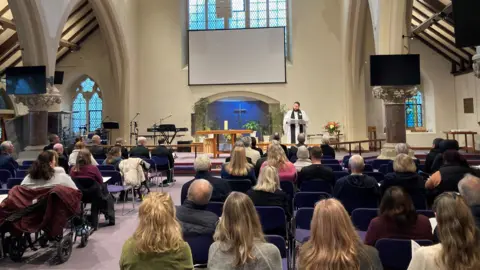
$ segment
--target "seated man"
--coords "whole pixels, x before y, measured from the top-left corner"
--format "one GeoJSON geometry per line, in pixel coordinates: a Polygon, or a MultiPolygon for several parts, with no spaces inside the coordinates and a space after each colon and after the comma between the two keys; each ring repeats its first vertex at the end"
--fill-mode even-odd
{"type": "Polygon", "coordinates": [[[465,200],[470,207],[477,227],[480,229],[480,178],[474,176],[470,174],[468,174],[459,182],[458,186],[459,192],[465,200]]]}
{"type": "Polygon", "coordinates": [[[188,193],[187,200],[184,201],[181,206],[177,206],[176,216],[182,227],[183,234],[184,236],[195,235],[212,235],[215,231],[217,223],[219,219],[215,213],[206,210],[206,207],[210,200],[213,188],[207,180],[201,179],[197,179],[192,183],[188,189],[188,193]]]}
{"type": "Polygon", "coordinates": [[[244,143],[245,150],[247,158],[250,158],[252,162],[252,164],[255,164],[260,158],[260,153],[257,151],[251,148],[252,139],[248,136],[246,136],[242,138],[242,142],[244,143]]]}
{"type": "Polygon", "coordinates": [[[329,167],[321,165],[322,151],[320,147],[313,147],[311,150],[310,157],[312,165],[307,166],[302,168],[302,170],[298,173],[297,184],[300,189],[302,182],[311,180],[320,179],[329,182],[333,188],[335,184],[335,176],[332,169],[329,167]]]}
{"type": "Polygon", "coordinates": [[[138,140],[138,145],[134,147],[130,150],[130,157],[134,157],[150,159],[150,153],[147,147],[145,147],[147,140],[145,137],[139,137],[138,140]]]}
{"type": "Polygon", "coordinates": [[[333,148],[329,145],[330,141],[328,139],[324,138],[323,137],[321,147],[323,154],[323,156],[335,159],[335,152],[334,148],[333,148]]]}
{"type": "Polygon", "coordinates": [[[54,145],[61,142],[60,141],[59,136],[55,134],[50,134],[48,138],[49,140],[49,145],[48,145],[43,148],[43,151],[52,150],[54,149],[54,145]]]}
{"type": "Polygon", "coordinates": [[[89,148],[90,151],[92,155],[95,159],[104,159],[106,156],[105,148],[101,145],[101,140],[100,136],[96,135],[95,134],[92,138],[92,144],[89,148]]]}
{"type": "Polygon", "coordinates": [[[181,202],[183,203],[187,197],[187,192],[191,184],[197,179],[204,179],[208,181],[212,185],[213,189],[211,201],[222,202],[227,198],[231,191],[230,184],[229,186],[228,182],[220,178],[214,177],[210,174],[211,167],[212,167],[210,159],[207,155],[200,155],[195,159],[194,164],[194,168],[196,172],[195,178],[187,182],[182,186],[181,195],[181,202]]]}
{"type": "Polygon", "coordinates": [[[347,211],[350,213],[356,208],[376,208],[377,206],[380,194],[380,190],[377,181],[373,178],[363,174],[364,166],[364,159],[359,155],[353,155],[349,160],[349,167],[351,171],[350,175],[341,178],[336,181],[333,193],[333,196],[341,201],[344,205],[347,211]]]}
{"type": "Polygon", "coordinates": [[[67,157],[64,154],[64,148],[62,144],[58,143],[53,146],[53,150],[58,153],[58,162],[57,167],[62,167],[68,175],[69,171],[69,166],[67,157]]]}
{"type": "Polygon", "coordinates": [[[127,148],[123,146],[124,141],[123,138],[117,138],[115,144],[115,146],[117,146],[121,148],[121,155],[122,159],[128,159],[129,155],[128,150],[127,148]]]}
{"type": "MultiPolygon", "coordinates": [[[[158,140],[158,146],[154,149],[152,150],[151,154],[152,158],[153,156],[160,157],[167,157],[169,161],[169,166],[159,167],[156,169],[162,170],[166,170],[170,169],[174,167],[174,160],[173,156],[172,151],[165,146],[165,138],[162,138],[158,140]]],[[[168,183],[172,182],[172,172],[170,171],[171,172],[167,174],[167,181],[168,183]]]]}
{"type": "Polygon", "coordinates": [[[9,170],[13,177],[15,169],[18,169],[18,164],[12,156],[13,152],[14,152],[14,148],[13,144],[9,141],[5,141],[1,143],[0,148],[0,169],[9,170]]]}

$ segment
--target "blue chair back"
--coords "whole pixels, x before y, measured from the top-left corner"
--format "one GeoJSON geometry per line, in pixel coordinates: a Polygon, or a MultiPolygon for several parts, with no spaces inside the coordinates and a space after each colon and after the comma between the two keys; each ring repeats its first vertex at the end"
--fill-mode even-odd
{"type": "Polygon", "coordinates": [[[351,156],[352,155],[345,155],[342,160],[342,163],[345,168],[348,168],[349,160],[351,156]]]}
{"type": "Polygon", "coordinates": [[[378,170],[378,172],[383,173],[381,174],[385,175],[389,173],[389,166],[388,164],[384,164],[380,166],[378,170]]]}
{"type": "Polygon", "coordinates": [[[341,201],[348,213],[351,214],[354,209],[361,208],[378,208],[379,204],[379,196],[374,189],[370,188],[359,188],[352,185],[345,185],[342,189],[342,191],[338,194],[336,198],[341,201]]]}
{"type": "Polygon", "coordinates": [[[115,169],[116,168],[112,165],[98,165],[97,168],[101,171],[114,171],[115,169]]]}
{"type": "MultiPolygon", "coordinates": [[[[412,257],[411,248],[411,240],[397,239],[381,239],[376,242],[375,247],[378,250],[381,261],[385,269],[400,270],[407,269],[412,257]]],[[[433,244],[433,242],[429,240],[414,240],[422,246],[428,246],[433,244]]]]}
{"type": "Polygon", "coordinates": [[[150,167],[150,170],[156,169],[156,165],[157,166],[154,160],[152,159],[142,158],[144,162],[148,163],[150,167]]]}
{"type": "Polygon", "coordinates": [[[335,180],[337,180],[341,178],[349,175],[349,172],[345,171],[335,171],[333,172],[335,176],[335,180]]]}
{"type": "Polygon", "coordinates": [[[13,177],[12,176],[10,172],[10,171],[2,169],[0,169],[0,187],[2,184],[6,184],[9,178],[13,177]]]}
{"type": "Polygon", "coordinates": [[[196,236],[184,236],[184,240],[189,244],[191,251],[194,265],[205,264],[209,263],[208,262],[208,257],[209,249],[211,245],[213,242],[213,236],[211,235],[200,235],[196,236]]]}
{"type": "Polygon", "coordinates": [[[230,186],[232,191],[235,191],[245,193],[249,190],[250,190],[252,185],[250,180],[246,179],[229,179],[227,180],[230,186]]]}
{"type": "Polygon", "coordinates": [[[313,179],[315,180],[304,181],[301,186],[300,191],[305,192],[324,192],[329,194],[333,194],[333,189],[330,183],[321,179],[313,179]]]}
{"type": "Polygon", "coordinates": [[[95,159],[96,161],[99,165],[103,164],[103,163],[105,159],[95,159]]]}
{"type": "Polygon", "coordinates": [[[293,199],[295,192],[295,188],[293,183],[289,181],[280,181],[280,186],[283,191],[289,195],[291,201],[292,198],[293,199]]]}
{"type": "MultiPolygon", "coordinates": [[[[107,158],[106,155],[107,154],[101,154],[93,155],[92,153],[93,158],[96,160],[105,160],[107,158]]],[[[101,164],[100,162],[99,164],[101,164]]]]}
{"type": "Polygon", "coordinates": [[[364,172],[364,174],[372,177],[379,183],[384,180],[384,174],[383,174],[379,172],[364,172]]]}
{"type": "Polygon", "coordinates": [[[19,165],[18,170],[28,170],[31,166],[32,165],[19,165]]]}
{"type": "Polygon", "coordinates": [[[28,171],[26,170],[18,170],[15,175],[16,178],[25,178],[25,177],[28,173],[28,171]]]}
{"type": "Polygon", "coordinates": [[[427,203],[425,195],[420,193],[410,193],[415,209],[422,210],[426,210],[427,208],[427,203]]]}
{"type": "Polygon", "coordinates": [[[11,189],[15,186],[20,185],[23,180],[23,178],[9,178],[7,181],[7,189],[11,189]]]}
{"type": "Polygon", "coordinates": [[[324,165],[330,164],[334,165],[338,165],[341,163],[338,160],[334,159],[323,159],[322,157],[321,162],[324,165]]]}
{"type": "Polygon", "coordinates": [[[364,171],[365,172],[372,172],[374,171],[373,166],[369,164],[365,164],[364,171]]]}
{"type": "Polygon", "coordinates": [[[300,208],[296,211],[295,218],[295,227],[301,229],[310,230],[311,221],[313,217],[314,212],[314,208],[300,208]]]}
{"type": "Polygon", "coordinates": [[[123,180],[121,175],[120,172],[114,170],[112,171],[101,171],[102,178],[103,177],[110,177],[112,178],[108,181],[108,185],[123,185],[123,180]]]}
{"type": "Polygon", "coordinates": [[[27,166],[31,166],[32,165],[34,161],[32,160],[26,160],[22,162],[22,165],[27,166]]]}
{"type": "Polygon", "coordinates": [[[331,196],[330,194],[322,192],[299,192],[295,194],[294,201],[294,208],[296,209],[305,207],[309,207],[314,208],[316,203],[320,200],[330,198],[331,196]]]}
{"type": "Polygon", "coordinates": [[[223,207],[224,203],[220,202],[209,202],[207,205],[206,210],[215,213],[218,217],[222,216],[223,212],[223,207]]]}
{"type": "Polygon", "coordinates": [[[435,216],[435,212],[431,210],[416,210],[416,213],[419,214],[423,215],[429,218],[434,218],[435,216]]]}
{"type": "Polygon", "coordinates": [[[279,249],[281,256],[281,258],[287,258],[287,253],[286,242],[284,238],[280,236],[276,235],[265,235],[265,240],[270,243],[274,245],[279,249]]]}
{"type": "Polygon", "coordinates": [[[337,164],[324,164],[324,165],[329,167],[334,171],[343,171],[343,167],[341,165],[337,164]]]}
{"type": "Polygon", "coordinates": [[[325,159],[335,159],[334,156],[327,155],[323,155],[322,158],[325,159]]]}
{"type": "MultiPolygon", "coordinates": [[[[278,206],[255,206],[256,209],[259,216],[262,227],[264,232],[273,231],[280,228],[287,228],[287,223],[285,214],[284,209],[278,206]]],[[[284,235],[287,234],[285,230],[284,235]]]]}
{"type": "Polygon", "coordinates": [[[160,156],[162,157],[156,156],[152,156],[151,159],[155,164],[156,167],[164,167],[168,166],[168,168],[170,168],[170,164],[167,156],[160,156]]]}
{"type": "Polygon", "coordinates": [[[374,169],[380,169],[381,165],[387,165],[392,162],[392,160],[382,159],[376,159],[372,161],[372,165],[374,169]]]}
{"type": "Polygon", "coordinates": [[[357,230],[363,231],[367,231],[369,225],[371,220],[376,217],[377,217],[378,213],[378,209],[376,208],[358,208],[354,210],[353,210],[351,215],[352,221],[357,230]]]}

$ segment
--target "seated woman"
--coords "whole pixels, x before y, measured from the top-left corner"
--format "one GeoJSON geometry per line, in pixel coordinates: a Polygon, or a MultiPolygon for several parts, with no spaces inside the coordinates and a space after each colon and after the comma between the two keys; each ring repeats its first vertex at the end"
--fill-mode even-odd
{"type": "Polygon", "coordinates": [[[264,154],[262,149],[258,147],[257,146],[257,141],[255,137],[251,137],[251,148],[254,150],[258,151],[261,157],[262,155],[263,157],[263,153],[264,154]]]}
{"type": "Polygon", "coordinates": [[[367,245],[363,245],[357,233],[347,212],[341,203],[335,199],[320,200],[316,205],[311,224],[311,236],[309,240],[301,246],[299,253],[298,264],[298,269],[306,269],[310,270],[323,269],[344,269],[375,270],[383,269],[383,267],[376,249],[367,245]]]}
{"type": "Polygon", "coordinates": [[[268,165],[275,167],[279,173],[279,177],[280,181],[289,181],[294,182],[296,181],[297,173],[295,166],[288,160],[282,147],[278,142],[273,142],[268,149],[268,156],[266,161],[262,164],[262,168],[268,165]]]}
{"type": "Polygon", "coordinates": [[[27,175],[21,183],[21,185],[31,188],[38,188],[53,187],[57,185],[60,185],[75,189],[77,189],[75,184],[68,174],[67,175],[63,168],[57,166],[58,154],[54,151],[49,150],[41,153],[39,155],[30,168],[27,175]]]}
{"type": "Polygon", "coordinates": [[[403,187],[406,192],[411,196],[417,196],[425,194],[425,182],[421,176],[417,174],[417,168],[413,159],[405,154],[398,154],[393,163],[394,172],[386,174],[384,180],[381,184],[381,192],[382,194],[389,188],[393,186],[398,186],[403,187]]]}
{"type": "Polygon", "coordinates": [[[463,197],[453,192],[447,192],[438,196],[435,200],[433,210],[435,211],[437,223],[437,231],[440,243],[432,246],[424,247],[419,248],[413,255],[408,270],[414,270],[420,269],[425,270],[449,269],[450,270],[469,270],[480,269],[480,231],[476,228],[473,216],[463,197]]]}
{"type": "Polygon", "coordinates": [[[78,152],[76,161],[74,166],[71,170],[69,175],[73,178],[89,178],[94,180],[100,184],[103,184],[103,178],[99,170],[96,165],[92,165],[92,155],[88,149],[83,149],[78,152]]]}
{"type": "Polygon", "coordinates": [[[306,146],[300,146],[297,151],[296,153],[297,159],[294,165],[298,173],[302,168],[308,166],[312,164],[312,162],[309,158],[309,152],[306,146]]]}
{"type": "Polygon", "coordinates": [[[432,144],[432,148],[426,156],[424,167],[424,172],[425,172],[429,174],[433,173],[432,168],[434,161],[438,154],[441,154],[440,145],[440,143],[444,140],[441,138],[438,138],[434,139],[432,144]]]}
{"type": "Polygon", "coordinates": [[[432,229],[429,220],[426,216],[417,214],[410,196],[400,187],[395,186],[390,188],[385,192],[380,205],[379,216],[375,218],[371,221],[365,236],[365,244],[374,246],[377,240],[384,238],[409,239],[424,239],[433,240],[432,229]]]}
{"type": "Polygon", "coordinates": [[[208,269],[222,270],[239,269],[252,269],[275,270],[282,269],[282,260],[278,248],[270,243],[266,243],[258,215],[252,202],[247,195],[237,192],[232,192],[227,198],[223,207],[223,214],[217,226],[214,236],[214,243],[209,247],[208,262],[208,269]]]}
{"type": "Polygon", "coordinates": [[[230,161],[222,166],[221,174],[221,178],[226,179],[248,179],[252,182],[252,186],[256,184],[256,178],[254,168],[251,164],[247,162],[245,147],[236,146],[232,152],[230,161]]]}
{"type": "Polygon", "coordinates": [[[425,188],[429,190],[434,190],[434,194],[439,194],[450,191],[458,192],[458,184],[463,178],[467,173],[473,173],[473,169],[469,167],[467,162],[463,156],[459,152],[455,150],[448,150],[443,153],[443,157],[444,163],[437,172],[436,172],[429,178],[425,184],[425,188]]]}
{"type": "Polygon", "coordinates": [[[121,149],[120,147],[114,146],[109,150],[107,154],[107,158],[104,160],[102,165],[111,165],[115,167],[115,170],[119,170],[119,164],[122,160],[122,156],[121,149]]]}
{"type": "Polygon", "coordinates": [[[172,198],[168,193],[164,193],[152,192],[147,195],[139,208],[139,224],[132,237],[127,240],[123,246],[120,261],[120,269],[124,270],[147,269],[193,269],[193,261],[191,251],[189,245],[182,239],[182,230],[180,225],[176,219],[175,208],[172,198]]]}
{"type": "Polygon", "coordinates": [[[322,143],[320,147],[321,147],[324,157],[327,158],[335,159],[335,152],[334,148],[333,148],[328,144],[330,143],[329,139],[325,138],[323,140],[322,138],[322,143]]]}
{"type": "MultiPolygon", "coordinates": [[[[74,149],[70,155],[69,156],[69,160],[68,162],[69,166],[72,166],[76,164],[78,154],[82,149],[86,149],[86,148],[85,144],[81,141],[80,141],[75,144],[74,149]]],[[[97,162],[92,155],[91,160],[91,164],[95,165],[95,166],[99,164],[97,162]]]]}
{"type": "Polygon", "coordinates": [[[272,166],[266,165],[261,171],[259,176],[257,185],[247,192],[247,194],[252,200],[255,206],[278,206],[283,208],[289,221],[291,217],[291,200],[287,194],[280,189],[280,185],[278,173],[276,169],[272,166]]]}

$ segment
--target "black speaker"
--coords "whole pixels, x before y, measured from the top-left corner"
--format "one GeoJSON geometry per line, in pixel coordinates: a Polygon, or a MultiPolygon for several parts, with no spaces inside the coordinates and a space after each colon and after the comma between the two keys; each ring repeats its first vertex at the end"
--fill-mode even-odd
{"type": "Polygon", "coordinates": [[[64,76],[64,72],[62,71],[55,71],[54,80],[54,84],[63,84],[64,76]]]}
{"type": "Polygon", "coordinates": [[[479,13],[480,9],[480,0],[452,0],[453,9],[453,13],[455,26],[455,41],[457,47],[463,47],[476,46],[480,45],[480,17],[479,13]]]}

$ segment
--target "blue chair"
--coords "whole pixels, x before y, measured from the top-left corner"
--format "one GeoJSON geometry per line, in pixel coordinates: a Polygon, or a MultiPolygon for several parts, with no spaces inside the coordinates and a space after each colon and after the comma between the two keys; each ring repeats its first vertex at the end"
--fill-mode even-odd
{"type": "Polygon", "coordinates": [[[4,188],[0,189],[0,195],[4,195],[9,193],[10,190],[8,189],[2,189],[4,188]]]}
{"type": "Polygon", "coordinates": [[[223,207],[224,203],[220,202],[212,202],[212,201],[207,204],[206,210],[215,213],[218,217],[222,216],[223,212],[223,207]]]}
{"type": "Polygon", "coordinates": [[[322,192],[299,192],[295,194],[294,201],[294,208],[296,209],[300,208],[309,207],[314,208],[316,203],[320,200],[330,198],[331,196],[330,194],[322,192]]]}
{"type": "Polygon", "coordinates": [[[105,159],[95,159],[96,161],[99,165],[103,164],[103,163],[105,159]]]}
{"type": "Polygon", "coordinates": [[[371,165],[372,165],[373,168],[379,170],[382,165],[387,165],[392,162],[392,160],[384,159],[376,159],[374,160],[373,160],[371,165]]]}
{"type": "Polygon", "coordinates": [[[352,222],[357,229],[357,230],[362,231],[367,231],[369,225],[371,220],[376,217],[377,217],[378,213],[378,209],[376,208],[358,208],[354,210],[353,210],[351,215],[352,221],[352,222]]]}
{"type": "Polygon", "coordinates": [[[423,215],[429,218],[434,218],[435,216],[435,212],[431,210],[416,210],[416,213],[419,214],[423,215]]]}
{"type": "Polygon", "coordinates": [[[280,181],[280,187],[283,191],[289,195],[290,199],[293,199],[295,192],[295,188],[293,183],[289,181],[280,181]]]}
{"type": "MultiPolygon", "coordinates": [[[[151,159],[152,162],[153,160],[155,172],[156,174],[160,174],[160,182],[163,188],[163,173],[172,174],[172,171],[173,169],[167,156],[160,156],[162,157],[156,156],[152,156],[151,159]]],[[[172,175],[172,179],[173,179],[173,175],[172,175]]]]}
{"type": "Polygon", "coordinates": [[[294,220],[295,226],[295,240],[301,243],[303,243],[310,235],[310,227],[314,212],[314,208],[299,208],[296,212],[294,220]]]}
{"type": "Polygon", "coordinates": [[[101,171],[115,171],[115,167],[112,165],[97,165],[97,168],[101,171]]]}
{"type": "Polygon", "coordinates": [[[348,168],[349,160],[351,156],[352,155],[345,155],[342,160],[342,163],[345,168],[348,168]]]}
{"type": "Polygon", "coordinates": [[[313,179],[315,180],[311,180],[302,182],[302,184],[300,188],[300,191],[305,192],[324,192],[329,194],[333,194],[333,189],[330,183],[321,179],[313,179]]]}
{"type": "Polygon", "coordinates": [[[345,171],[335,171],[333,172],[335,176],[335,180],[337,180],[341,178],[349,175],[349,172],[345,171]]]}
{"type": "Polygon", "coordinates": [[[349,214],[351,214],[355,209],[362,208],[378,208],[379,204],[379,197],[372,189],[368,190],[369,189],[362,189],[346,188],[339,194],[337,194],[337,199],[342,203],[349,214]]]}
{"type": "Polygon", "coordinates": [[[324,164],[324,165],[329,167],[334,171],[343,171],[343,167],[341,165],[337,164],[324,164]]]}
{"type": "Polygon", "coordinates": [[[374,171],[373,166],[369,164],[365,164],[364,168],[364,172],[372,172],[374,171]]]}
{"type": "Polygon", "coordinates": [[[7,183],[8,179],[12,177],[12,175],[9,170],[0,169],[0,186],[7,183]]]}
{"type": "Polygon", "coordinates": [[[18,170],[15,175],[16,178],[25,178],[25,177],[28,173],[28,171],[24,170],[18,170]]]}
{"type": "Polygon", "coordinates": [[[26,170],[30,169],[31,166],[29,165],[19,165],[18,170],[26,170]]]}
{"type": "Polygon", "coordinates": [[[7,189],[11,189],[15,186],[20,185],[23,180],[23,178],[9,178],[7,181],[7,189]]]}
{"type": "Polygon", "coordinates": [[[265,234],[276,234],[286,238],[287,235],[287,225],[286,216],[283,208],[276,206],[256,206],[257,213],[258,213],[263,230],[265,234]]]}
{"type": "Polygon", "coordinates": [[[281,255],[282,261],[282,270],[288,270],[289,262],[289,258],[287,250],[286,243],[285,239],[279,236],[275,235],[265,235],[265,240],[270,243],[276,246],[279,250],[281,255]]]}
{"type": "Polygon", "coordinates": [[[245,193],[249,190],[251,189],[252,185],[250,180],[248,179],[226,179],[230,186],[232,191],[235,191],[245,193]]]}
{"type": "Polygon", "coordinates": [[[34,161],[32,160],[26,160],[22,162],[22,165],[27,166],[31,166],[32,165],[34,161]]]}
{"type": "Polygon", "coordinates": [[[122,192],[124,192],[125,193],[124,198],[124,202],[122,205],[122,216],[124,213],[124,211],[126,200],[128,196],[129,191],[131,191],[132,195],[132,208],[133,206],[132,212],[135,208],[134,190],[132,186],[124,186],[123,183],[123,179],[119,171],[101,171],[102,177],[111,177],[111,178],[107,183],[107,189],[109,193],[114,194],[118,194],[122,192]]]}
{"type": "MultiPolygon", "coordinates": [[[[102,160],[102,162],[107,158],[106,155],[107,154],[103,154],[93,155],[92,153],[93,158],[96,160],[102,160]]],[[[100,162],[99,164],[101,164],[100,162]]]]}
{"type": "Polygon", "coordinates": [[[341,163],[338,160],[334,159],[323,159],[322,157],[321,162],[324,165],[330,164],[334,165],[338,165],[341,163]]]}
{"type": "Polygon", "coordinates": [[[388,174],[389,172],[389,166],[388,164],[384,164],[380,166],[378,170],[378,172],[379,172],[384,175],[388,174]]]}
{"type": "Polygon", "coordinates": [[[193,263],[196,268],[201,266],[205,266],[208,262],[208,257],[209,249],[213,241],[213,235],[206,235],[190,236],[186,235],[188,236],[184,236],[184,240],[189,244],[191,250],[193,261],[193,263]]]}
{"type": "MultiPolygon", "coordinates": [[[[376,242],[375,247],[378,250],[380,259],[383,265],[384,269],[401,270],[407,269],[412,257],[411,248],[411,240],[397,239],[381,239],[376,242]]],[[[433,242],[429,240],[415,240],[418,244],[422,246],[426,246],[433,245],[433,242]]]]}
{"type": "Polygon", "coordinates": [[[375,180],[379,183],[384,180],[384,174],[383,174],[379,172],[364,172],[364,174],[372,177],[376,179],[375,180]]]}

